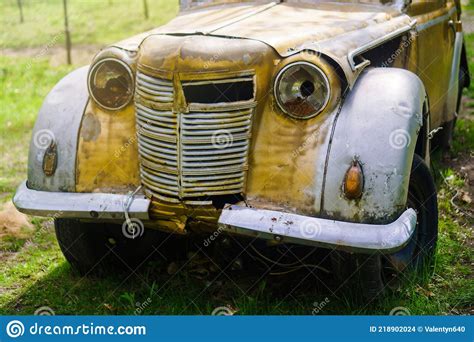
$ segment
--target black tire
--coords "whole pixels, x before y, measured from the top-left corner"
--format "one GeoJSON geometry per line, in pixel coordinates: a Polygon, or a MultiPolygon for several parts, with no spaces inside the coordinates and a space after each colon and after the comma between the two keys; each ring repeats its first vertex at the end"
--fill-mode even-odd
{"type": "Polygon", "coordinates": [[[417,227],[409,243],[399,252],[389,255],[383,255],[376,253],[369,255],[357,255],[335,251],[331,252],[331,258],[337,279],[353,287],[354,282],[363,299],[370,299],[384,295],[386,291],[398,286],[409,278],[408,272],[413,272],[415,276],[424,276],[432,273],[434,257],[438,233],[438,216],[436,188],[429,168],[420,156],[415,155],[412,164],[407,207],[411,207],[417,211],[418,217],[417,227]]]}
{"type": "Polygon", "coordinates": [[[143,229],[143,234],[134,238],[128,238],[123,234],[121,225],[117,225],[101,223],[85,223],[78,220],[70,219],[55,219],[55,229],[58,242],[62,252],[66,259],[81,275],[96,274],[101,274],[112,271],[122,270],[127,271],[134,270],[149,260],[156,251],[155,250],[166,237],[163,233],[156,231],[147,229],[143,229]]]}

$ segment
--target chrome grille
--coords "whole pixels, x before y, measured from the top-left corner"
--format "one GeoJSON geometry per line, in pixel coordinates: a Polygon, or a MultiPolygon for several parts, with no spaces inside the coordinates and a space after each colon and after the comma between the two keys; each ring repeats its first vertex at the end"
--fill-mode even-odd
{"type": "Polygon", "coordinates": [[[136,89],[137,95],[147,100],[162,103],[172,103],[174,98],[173,93],[174,95],[173,85],[171,81],[163,80],[156,78],[148,76],[140,72],[137,72],[136,79],[137,84],[136,89]]]}
{"type": "Polygon", "coordinates": [[[184,197],[192,196],[197,197],[211,195],[217,195],[242,192],[248,159],[248,143],[253,109],[220,112],[192,112],[181,115],[181,157],[182,175],[181,190],[184,197]]]}
{"type": "Polygon", "coordinates": [[[142,182],[154,195],[165,194],[172,196],[179,192],[178,173],[178,160],[177,139],[176,135],[177,127],[177,121],[171,111],[156,111],[138,104],[136,106],[138,131],[139,135],[138,144],[140,157],[142,182]]]}
{"type": "Polygon", "coordinates": [[[200,199],[209,196],[243,193],[248,165],[248,153],[252,119],[255,103],[250,101],[237,107],[230,102],[223,106],[190,106],[190,112],[177,114],[173,109],[174,91],[172,81],[157,78],[137,72],[136,111],[142,181],[149,195],[165,201],[175,202],[200,199]]]}

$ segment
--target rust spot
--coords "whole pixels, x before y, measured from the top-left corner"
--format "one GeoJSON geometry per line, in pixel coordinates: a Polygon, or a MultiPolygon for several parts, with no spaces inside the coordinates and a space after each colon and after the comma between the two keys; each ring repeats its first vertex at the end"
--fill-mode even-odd
{"type": "Polygon", "coordinates": [[[96,116],[96,115],[90,112],[89,112],[87,113],[86,113],[83,120],[81,132],[81,136],[84,140],[85,141],[95,141],[99,136],[101,132],[101,126],[100,122],[96,116]]]}

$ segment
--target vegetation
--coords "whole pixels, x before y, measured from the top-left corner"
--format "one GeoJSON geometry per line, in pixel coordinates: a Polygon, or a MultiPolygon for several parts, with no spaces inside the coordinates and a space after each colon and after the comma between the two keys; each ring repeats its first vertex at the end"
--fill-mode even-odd
{"type": "MultiPolygon", "coordinates": [[[[210,314],[215,307],[227,306],[238,314],[389,314],[392,309],[403,306],[412,314],[456,314],[471,313],[474,300],[472,220],[467,197],[463,200],[468,184],[461,167],[463,161],[471,159],[474,148],[474,126],[470,107],[474,107],[474,89],[466,94],[466,111],[458,121],[453,151],[446,161],[439,157],[435,158],[434,169],[439,189],[440,231],[435,275],[426,283],[411,283],[379,302],[374,301],[363,305],[353,300],[332,295],[336,286],[328,276],[319,273],[311,274],[301,272],[282,283],[271,276],[264,277],[254,286],[250,286],[260,276],[250,273],[227,271],[219,277],[200,279],[187,267],[178,273],[168,272],[172,261],[157,258],[145,268],[131,274],[107,276],[103,278],[79,277],[65,261],[56,242],[51,220],[32,218],[33,228],[16,231],[0,230],[0,314],[31,314],[39,307],[48,306],[57,314],[210,314]],[[307,276],[307,281],[298,282],[307,276]]],[[[1,203],[5,204],[10,200],[16,185],[26,178],[26,162],[30,133],[41,102],[52,86],[75,66],[50,67],[48,59],[4,56],[0,58],[0,183],[1,203]]],[[[119,0],[97,2],[71,1],[71,14],[80,13],[72,18],[73,41],[79,44],[101,44],[122,38],[164,22],[177,11],[173,1],[150,0],[151,20],[144,21],[139,6],[133,7],[119,0]]],[[[16,48],[44,45],[63,28],[61,0],[41,1],[24,1],[25,24],[18,24],[18,9],[14,0],[7,0],[0,3],[1,25],[9,28],[0,34],[0,41],[3,47],[16,48]],[[39,22],[43,29],[37,30],[39,22]]],[[[466,35],[471,70],[474,70],[474,34],[466,35]]]]}
{"type": "MultiPolygon", "coordinates": [[[[143,2],[139,0],[126,1],[122,0],[109,0],[105,1],[68,1],[68,11],[69,25],[73,44],[84,45],[96,44],[105,45],[164,24],[176,15],[178,8],[178,1],[162,0],[148,0],[149,18],[145,20],[143,2]]],[[[36,0],[22,0],[24,17],[24,23],[20,24],[20,13],[16,0],[2,0],[0,4],[0,26],[8,29],[0,31],[0,48],[9,48],[45,47],[65,42],[64,27],[63,0],[40,1],[36,0]]]]}

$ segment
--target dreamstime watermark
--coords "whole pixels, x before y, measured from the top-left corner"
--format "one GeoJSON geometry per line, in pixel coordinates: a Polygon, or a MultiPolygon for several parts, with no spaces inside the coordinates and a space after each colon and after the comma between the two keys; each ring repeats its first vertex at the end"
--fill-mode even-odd
{"type": "MultiPolygon", "coordinates": [[[[42,47],[41,49],[32,59],[26,66],[26,71],[28,71],[32,68],[33,64],[47,55],[49,51],[57,45],[62,38],[66,36],[66,31],[62,30],[56,33],[47,44],[42,47]]],[[[87,12],[81,13],[77,13],[72,10],[68,17],[68,22],[79,22],[80,18],[87,12]]]]}
{"type": "Polygon", "coordinates": [[[320,234],[321,232],[321,225],[315,219],[311,218],[305,220],[301,223],[300,228],[301,235],[305,238],[309,239],[314,238],[320,234]]]}
{"type": "Polygon", "coordinates": [[[138,302],[135,304],[136,308],[134,312],[134,315],[141,315],[144,310],[153,302],[149,296],[143,303],[138,302]]]}
{"type": "Polygon", "coordinates": [[[43,57],[47,54],[49,50],[55,46],[60,38],[62,38],[65,34],[64,30],[63,32],[58,33],[50,40],[48,44],[47,44],[41,49],[39,53],[35,55],[31,61],[26,65],[26,71],[30,70],[32,66],[35,62],[43,57]]]}
{"type": "MultiPolygon", "coordinates": [[[[204,63],[203,68],[207,71],[211,66],[223,58],[221,57],[224,56],[228,53],[226,51],[227,47],[225,44],[221,44],[217,45],[213,44],[212,46],[209,46],[208,51],[213,51],[213,53],[208,60],[204,63]]],[[[243,54],[242,59],[242,60],[245,64],[249,64],[252,60],[252,57],[247,53],[248,54],[243,54]]],[[[236,38],[230,37],[230,39],[238,39],[236,38]]]]}
{"type": "Polygon", "coordinates": [[[17,320],[13,320],[8,323],[6,327],[6,332],[8,336],[12,338],[16,338],[23,335],[25,331],[25,327],[24,327],[23,323],[17,320]]]}
{"type": "Polygon", "coordinates": [[[42,306],[35,310],[34,315],[37,316],[54,316],[55,314],[54,310],[51,308],[47,306],[42,306]]]}
{"type": "Polygon", "coordinates": [[[131,239],[135,239],[142,236],[145,230],[143,222],[139,219],[135,218],[131,218],[131,219],[124,221],[122,225],[122,232],[125,237],[131,239]]]}
{"type": "Polygon", "coordinates": [[[418,32],[414,32],[408,36],[403,36],[401,40],[401,42],[399,48],[394,51],[381,65],[381,67],[391,67],[392,65],[395,61],[415,40],[418,35],[418,32]]]}
{"type": "Polygon", "coordinates": [[[319,130],[317,130],[314,132],[305,139],[302,144],[295,149],[292,153],[292,159],[296,159],[297,158],[306,150],[310,147],[310,145],[314,143],[314,142],[317,138],[319,134],[319,130]]]}
{"type": "MultiPolygon", "coordinates": [[[[39,236],[48,230],[51,225],[49,224],[42,224],[39,229],[35,230],[34,234],[26,240],[25,244],[30,244],[34,243],[39,236]]],[[[45,217],[53,219],[52,223],[53,222],[57,219],[62,217],[64,213],[64,211],[60,210],[56,212],[55,211],[52,215],[51,213],[45,217]]],[[[29,196],[30,201],[35,201],[38,199],[38,195],[34,194],[33,194],[29,196]]],[[[33,190],[36,187],[32,186],[33,190]]],[[[30,183],[27,184],[30,185],[30,183]]]]}
{"type": "Polygon", "coordinates": [[[117,159],[121,157],[129,148],[137,142],[139,136],[143,134],[143,133],[150,125],[149,119],[144,125],[139,128],[135,135],[130,136],[124,144],[123,144],[115,151],[114,156],[117,159]]]}
{"type": "Polygon", "coordinates": [[[389,315],[394,316],[407,316],[411,315],[411,314],[408,308],[404,307],[395,307],[390,311],[389,315]]]}
{"type": "Polygon", "coordinates": [[[204,240],[203,245],[206,247],[210,246],[212,242],[214,242],[224,230],[222,227],[220,227],[210,235],[209,236],[209,237],[204,240]]]}
{"type": "Polygon", "coordinates": [[[213,64],[221,58],[222,54],[226,53],[225,52],[225,49],[221,46],[225,46],[224,45],[221,45],[217,46],[213,46],[213,49],[214,53],[209,60],[205,62],[203,66],[205,70],[209,69],[211,65],[212,64],[213,64]]]}
{"type": "Polygon", "coordinates": [[[55,139],[55,135],[54,134],[51,130],[47,129],[41,129],[36,132],[33,137],[33,145],[39,149],[47,149],[50,145],[55,139]]]}
{"type": "Polygon", "coordinates": [[[392,131],[389,137],[389,143],[392,148],[397,149],[403,149],[407,147],[411,144],[411,139],[410,135],[407,130],[401,129],[397,129],[393,131],[392,131]]]}
{"type": "Polygon", "coordinates": [[[223,129],[220,130],[218,130],[213,133],[211,141],[212,141],[212,145],[217,149],[224,149],[233,145],[233,136],[232,134],[229,130],[223,129]]]}
{"type": "Polygon", "coordinates": [[[328,297],[326,297],[323,301],[319,302],[314,302],[313,305],[312,315],[316,315],[320,313],[324,308],[324,307],[330,303],[330,301],[328,297]]]}
{"type": "Polygon", "coordinates": [[[230,316],[234,315],[235,311],[234,310],[227,306],[216,307],[212,312],[211,315],[216,316],[230,316]]]}
{"type": "MultiPolygon", "coordinates": [[[[393,240],[397,240],[397,237],[401,234],[403,229],[407,229],[399,226],[397,226],[388,234],[384,235],[384,236],[382,240],[382,247],[387,247],[387,246],[392,244],[393,240]]],[[[408,221],[406,221],[404,227],[407,227],[411,225],[412,224],[408,221]]]]}
{"type": "Polygon", "coordinates": [[[37,335],[62,336],[60,335],[69,336],[82,335],[86,336],[103,335],[146,335],[147,333],[146,326],[140,325],[125,325],[115,326],[111,325],[107,326],[101,325],[94,325],[94,323],[69,325],[45,325],[37,323],[32,324],[28,329],[25,329],[25,325],[19,320],[11,320],[6,326],[6,334],[11,338],[17,338],[24,335],[26,331],[28,334],[33,336],[37,335]]]}

